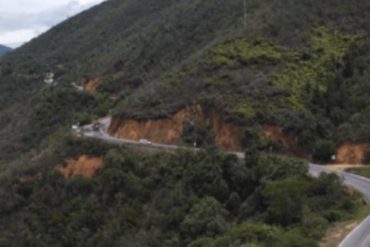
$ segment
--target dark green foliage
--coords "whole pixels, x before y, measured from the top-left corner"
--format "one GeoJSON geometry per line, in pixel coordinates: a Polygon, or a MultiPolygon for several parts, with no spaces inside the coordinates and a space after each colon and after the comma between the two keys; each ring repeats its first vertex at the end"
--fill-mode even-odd
{"type": "Polygon", "coordinates": [[[25,100],[24,105],[14,105],[3,112],[4,121],[0,134],[1,138],[0,143],[0,164],[15,158],[21,154],[25,154],[32,149],[42,149],[46,146],[60,141],[61,136],[66,136],[70,134],[72,125],[89,123],[99,117],[106,115],[109,109],[113,104],[107,96],[99,95],[93,95],[83,92],[79,92],[69,86],[62,85],[58,87],[43,87],[28,99],[21,99],[25,100]]]}
{"type": "Polygon", "coordinates": [[[370,165],[370,150],[369,150],[365,153],[364,162],[365,164],[370,165]]]}
{"type": "Polygon", "coordinates": [[[274,181],[267,183],[265,187],[262,192],[263,199],[266,203],[267,207],[267,222],[274,224],[280,224],[286,226],[302,221],[302,211],[304,194],[307,194],[308,189],[309,185],[307,181],[301,181],[297,179],[293,178],[289,178],[284,180],[274,181]]]}
{"type": "Polygon", "coordinates": [[[223,207],[218,201],[211,197],[206,197],[193,207],[188,214],[182,223],[180,227],[182,233],[186,238],[195,239],[199,236],[215,237],[224,233],[228,228],[226,220],[228,215],[226,210],[223,207]]]}
{"type": "MultiPolygon", "coordinates": [[[[259,152],[273,146],[261,138],[261,124],[277,125],[296,138],[297,143],[321,161],[327,161],[339,142],[348,141],[370,141],[369,73],[370,53],[369,39],[370,35],[369,1],[360,0],[355,3],[347,0],[303,1],[247,0],[248,24],[243,26],[242,0],[202,0],[110,0],[63,23],[0,60],[0,246],[218,246],[314,246],[330,224],[347,217],[358,205],[358,197],[349,197],[337,176],[324,174],[316,180],[308,176],[306,166],[299,160],[259,152]],[[194,153],[161,154],[149,156],[134,154],[70,136],[71,124],[85,123],[110,113],[136,119],[156,119],[170,116],[193,102],[201,104],[205,111],[223,113],[226,122],[241,126],[243,133],[241,140],[246,148],[246,159],[243,163],[231,155],[222,155],[214,151],[194,153]],[[67,158],[75,158],[82,154],[103,156],[106,166],[91,180],[76,178],[65,180],[52,169],[67,158]],[[75,90],[69,84],[101,78],[97,91],[92,94],[75,90]],[[59,85],[49,88],[43,85],[44,74],[53,70],[59,85]],[[40,172],[42,177],[22,183],[18,176],[33,176],[40,172]]],[[[210,126],[186,126],[183,139],[186,144],[211,145],[214,137],[210,126]]]]}
{"type": "MultiPolygon", "coordinates": [[[[140,244],[144,246],[238,246],[245,244],[254,244],[258,246],[313,246],[331,222],[341,220],[358,207],[358,200],[354,197],[349,196],[336,175],[323,175],[318,179],[313,179],[307,175],[304,163],[295,159],[278,156],[262,156],[253,168],[249,168],[233,156],[210,152],[163,154],[148,156],[140,156],[121,149],[111,149],[92,143],[87,143],[76,149],[80,152],[104,156],[105,167],[91,180],[76,177],[66,180],[56,173],[50,165],[44,160],[43,175],[23,182],[16,177],[26,175],[19,172],[8,181],[2,180],[0,194],[0,241],[7,246],[136,246],[140,244]],[[249,215],[243,212],[249,204],[249,215]]],[[[75,146],[78,142],[70,140],[70,145],[75,146]]],[[[35,175],[28,171],[27,175],[35,175]]]]}
{"type": "Polygon", "coordinates": [[[184,127],[182,139],[184,142],[192,146],[194,146],[195,143],[197,147],[207,146],[208,145],[212,145],[214,142],[214,134],[210,126],[202,126],[187,122],[185,126],[184,127]]]}
{"type": "Polygon", "coordinates": [[[332,141],[326,140],[318,140],[314,147],[313,158],[318,161],[323,162],[329,162],[331,161],[331,157],[336,153],[336,149],[335,145],[332,141]]]}
{"type": "MultiPolygon", "coordinates": [[[[262,124],[278,125],[297,139],[297,144],[313,155],[324,139],[332,142],[331,149],[344,141],[369,141],[369,82],[367,65],[370,59],[369,36],[370,19],[366,10],[370,2],[363,0],[354,4],[345,0],[311,1],[263,1],[247,0],[247,26],[243,25],[243,8],[241,0],[190,1],[150,0],[110,0],[62,23],[19,49],[1,58],[0,65],[0,150],[0,162],[5,163],[17,156],[16,151],[26,153],[40,144],[40,139],[62,126],[69,128],[72,121],[85,123],[98,116],[110,113],[136,119],[155,119],[170,116],[193,102],[200,102],[206,110],[214,110],[224,114],[227,121],[258,133],[262,124]],[[62,85],[99,78],[100,83],[93,97],[68,90],[44,90],[42,83],[45,73],[53,71],[62,85]],[[45,130],[38,131],[42,126],[47,126],[45,130]],[[65,111],[71,108],[72,114],[65,111]],[[45,92],[48,96],[40,97],[45,92]]],[[[212,143],[213,139],[209,126],[187,126],[183,142],[193,144],[195,140],[199,145],[212,143]]],[[[245,147],[249,146],[248,136],[242,137],[245,147]]],[[[326,160],[327,154],[315,154],[321,160],[326,160]]],[[[273,147],[271,151],[277,151],[280,147],[273,147]]]]}

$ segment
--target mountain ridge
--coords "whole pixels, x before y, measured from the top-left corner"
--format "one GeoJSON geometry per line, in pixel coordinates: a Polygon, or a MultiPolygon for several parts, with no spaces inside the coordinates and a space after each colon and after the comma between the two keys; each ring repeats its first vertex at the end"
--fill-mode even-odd
{"type": "MultiPolygon", "coordinates": [[[[36,92],[43,87],[43,76],[52,70],[61,84],[66,86],[73,82],[85,87],[90,81],[94,81],[94,98],[112,97],[116,100],[104,100],[105,115],[109,104],[113,109],[113,114],[118,117],[139,120],[167,118],[195,102],[202,105],[206,111],[218,111],[226,121],[241,126],[241,138],[252,128],[254,132],[261,133],[260,127],[264,125],[274,125],[283,129],[286,134],[296,136],[297,144],[315,156],[323,156],[315,153],[317,149],[326,149],[325,160],[344,142],[366,142],[370,141],[365,120],[368,115],[367,102],[364,96],[367,86],[364,65],[369,58],[369,49],[365,42],[369,39],[369,19],[362,9],[370,8],[366,0],[350,6],[346,1],[338,0],[316,3],[305,1],[298,3],[289,1],[284,4],[270,0],[263,2],[247,1],[247,26],[243,26],[243,12],[240,1],[225,1],[205,2],[196,0],[175,2],[169,0],[155,1],[127,1],[123,3],[117,0],[111,0],[103,3],[64,22],[5,57],[2,64],[3,71],[13,71],[6,75],[18,74],[31,80],[15,80],[12,85],[4,83],[0,86],[7,88],[17,86],[24,89],[5,101],[15,100],[18,93],[20,98],[29,98],[31,92],[36,92]],[[333,126],[340,126],[337,132],[333,126]]],[[[193,138],[194,133],[184,139],[193,138]]]]}
{"type": "Polygon", "coordinates": [[[4,45],[1,45],[0,43],[0,56],[5,55],[5,54],[10,52],[12,49],[11,48],[4,45]]]}

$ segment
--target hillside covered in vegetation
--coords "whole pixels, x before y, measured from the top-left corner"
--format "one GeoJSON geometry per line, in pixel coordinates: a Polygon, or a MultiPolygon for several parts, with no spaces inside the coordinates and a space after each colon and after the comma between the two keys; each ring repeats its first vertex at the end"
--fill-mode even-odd
{"type": "MultiPolygon", "coordinates": [[[[316,159],[325,161],[334,153],[339,145],[345,142],[369,142],[369,99],[368,95],[369,25],[368,9],[370,4],[366,1],[352,3],[341,0],[315,1],[246,1],[246,19],[244,23],[243,1],[193,1],[110,0],[61,24],[1,60],[1,98],[3,119],[11,119],[0,124],[6,143],[0,144],[10,156],[12,147],[30,149],[23,144],[30,138],[27,130],[15,131],[13,122],[30,126],[28,114],[47,122],[57,117],[59,121],[44,124],[52,129],[48,134],[52,133],[61,122],[68,122],[70,112],[55,114],[55,109],[42,107],[43,113],[35,114],[36,106],[22,114],[25,104],[17,109],[17,102],[29,104],[54,104],[46,100],[53,94],[73,96],[66,88],[43,90],[42,77],[48,72],[54,72],[59,83],[67,87],[73,82],[86,87],[90,93],[78,98],[75,121],[95,118],[99,115],[109,114],[108,110],[114,108],[113,114],[120,118],[140,120],[168,118],[192,104],[201,104],[205,112],[216,112],[222,115],[223,121],[237,125],[242,147],[246,147],[251,136],[261,136],[261,125],[277,126],[294,139],[295,145],[301,147],[306,156],[313,155],[316,159]],[[82,102],[83,107],[78,107],[83,99],[90,98],[96,102],[82,102]],[[41,97],[40,88],[45,93],[41,97]]],[[[212,128],[205,122],[189,131],[183,130],[181,141],[201,139],[212,141],[212,128]]],[[[61,108],[68,104],[54,102],[61,108]]],[[[35,141],[36,146],[41,142],[35,141]]]]}
{"type": "MultiPolygon", "coordinates": [[[[50,155],[39,161],[39,165],[1,182],[0,193],[0,246],[178,246],[206,247],[213,246],[291,246],[308,247],[315,246],[331,224],[349,218],[362,204],[359,196],[350,194],[336,175],[322,175],[317,180],[307,175],[307,166],[300,160],[273,155],[259,155],[251,156],[244,162],[231,155],[223,155],[212,150],[196,153],[186,153],[145,155],[128,150],[104,146],[100,144],[73,139],[66,139],[57,146],[65,151],[64,155],[50,155]],[[82,154],[103,159],[104,167],[97,170],[92,178],[84,175],[70,176],[61,169],[47,168],[46,164],[63,163],[63,156],[76,159],[82,154]]],[[[64,164],[65,169],[81,169],[64,164]]]]}
{"type": "Polygon", "coordinates": [[[304,162],[280,154],[297,155],[317,161],[327,162],[339,147],[346,150],[354,144],[364,150],[359,159],[368,158],[370,144],[370,66],[370,1],[327,0],[323,1],[303,0],[245,0],[245,7],[241,0],[109,0],[60,24],[16,50],[0,58],[0,223],[0,246],[232,246],[272,246],[314,246],[332,223],[348,218],[361,204],[357,196],[349,194],[336,176],[324,175],[317,179],[309,177],[304,162]],[[199,146],[210,150],[198,153],[144,154],[94,143],[71,136],[71,126],[78,123],[83,125],[108,115],[114,116],[109,132],[117,137],[137,139],[142,138],[170,144],[199,146]],[[66,164],[71,158],[77,165],[81,156],[95,161],[97,171],[84,178],[82,167],[74,177],[73,169],[66,164]],[[241,161],[216,150],[246,151],[247,161],[241,161]],[[54,74],[55,86],[45,84],[46,73],[54,74]],[[73,176],[63,176],[63,171],[71,170],[73,176]]]}

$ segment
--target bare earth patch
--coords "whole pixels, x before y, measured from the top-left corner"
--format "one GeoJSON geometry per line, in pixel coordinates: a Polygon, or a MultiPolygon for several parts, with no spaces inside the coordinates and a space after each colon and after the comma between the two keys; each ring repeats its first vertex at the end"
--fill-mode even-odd
{"type": "Polygon", "coordinates": [[[353,222],[347,222],[339,224],[335,227],[328,230],[327,234],[325,236],[321,241],[319,244],[320,247],[337,247],[344,239],[360,222],[361,221],[357,221],[353,222]]]}
{"type": "Polygon", "coordinates": [[[84,155],[79,157],[79,159],[75,160],[68,160],[67,159],[66,164],[57,166],[56,170],[63,175],[66,179],[69,178],[73,177],[78,176],[85,178],[90,179],[95,175],[97,171],[103,168],[104,164],[103,159],[99,157],[91,157],[84,155]]]}
{"type": "Polygon", "coordinates": [[[114,116],[108,130],[109,134],[119,138],[134,140],[146,139],[152,142],[167,144],[177,144],[181,139],[184,130],[184,126],[188,123],[200,126],[203,125],[209,125],[211,126],[215,136],[215,144],[223,150],[228,150],[237,151],[242,150],[240,130],[238,127],[230,123],[225,122],[222,115],[216,112],[206,114],[200,105],[194,104],[181,110],[171,117],[159,119],[147,120],[124,119],[114,116]]]}
{"type": "Polygon", "coordinates": [[[94,93],[99,84],[100,80],[100,78],[96,78],[98,79],[95,79],[88,81],[86,85],[85,86],[85,90],[90,93],[94,93]]]}
{"type": "Polygon", "coordinates": [[[361,164],[329,164],[331,165],[327,165],[324,167],[334,171],[344,171],[351,168],[361,168],[365,166],[361,164]]]}
{"type": "Polygon", "coordinates": [[[348,143],[344,143],[338,148],[337,153],[337,162],[339,163],[352,164],[362,164],[364,161],[366,153],[369,152],[370,148],[370,144],[368,143],[356,143],[346,142],[348,143]]]}
{"type": "Polygon", "coordinates": [[[292,154],[305,158],[309,158],[306,152],[298,146],[296,138],[292,135],[284,132],[283,128],[282,128],[278,126],[268,125],[264,125],[262,128],[262,133],[265,138],[269,140],[273,141],[277,143],[281,146],[282,150],[280,150],[284,153],[288,154],[292,154]]]}

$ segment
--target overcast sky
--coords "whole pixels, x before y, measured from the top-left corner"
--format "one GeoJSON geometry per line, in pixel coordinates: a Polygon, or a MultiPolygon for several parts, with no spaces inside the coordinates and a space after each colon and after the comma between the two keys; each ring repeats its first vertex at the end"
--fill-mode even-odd
{"type": "Polygon", "coordinates": [[[14,48],[26,42],[44,32],[51,27],[67,18],[72,16],[105,0],[0,0],[0,44],[6,45],[14,48]]]}

